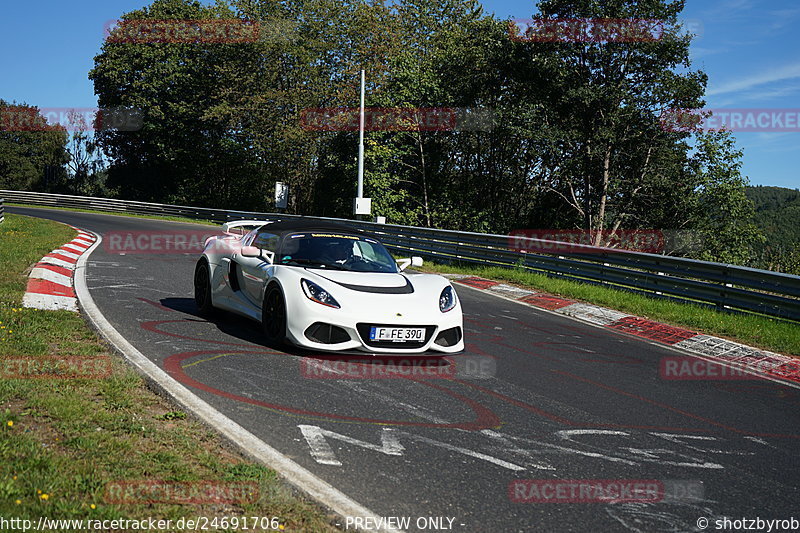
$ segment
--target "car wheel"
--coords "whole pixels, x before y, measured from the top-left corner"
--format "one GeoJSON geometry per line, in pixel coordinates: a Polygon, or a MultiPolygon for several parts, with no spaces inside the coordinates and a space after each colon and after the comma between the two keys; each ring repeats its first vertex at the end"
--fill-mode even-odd
{"type": "Polygon", "coordinates": [[[212,304],[211,287],[210,270],[208,262],[204,259],[201,259],[196,266],[194,280],[194,288],[195,300],[199,313],[204,316],[209,316],[214,314],[215,309],[212,304]]]}
{"type": "Polygon", "coordinates": [[[264,334],[268,343],[274,346],[281,346],[285,344],[286,332],[286,307],[282,292],[279,287],[275,285],[271,285],[266,291],[264,298],[262,309],[262,323],[264,334]]]}

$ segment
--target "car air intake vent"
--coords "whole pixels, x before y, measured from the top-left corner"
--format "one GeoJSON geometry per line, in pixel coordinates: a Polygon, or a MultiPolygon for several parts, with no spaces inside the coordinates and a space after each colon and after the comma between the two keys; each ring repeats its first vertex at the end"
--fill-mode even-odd
{"type": "Polygon", "coordinates": [[[304,333],[307,338],[312,341],[325,344],[336,344],[349,341],[351,340],[350,335],[343,328],[329,324],[328,324],[318,322],[311,325],[304,333]]]}
{"type": "Polygon", "coordinates": [[[456,344],[461,340],[462,336],[462,332],[460,327],[454,327],[443,331],[438,334],[434,342],[438,345],[444,347],[448,347],[452,346],[456,344]]]}

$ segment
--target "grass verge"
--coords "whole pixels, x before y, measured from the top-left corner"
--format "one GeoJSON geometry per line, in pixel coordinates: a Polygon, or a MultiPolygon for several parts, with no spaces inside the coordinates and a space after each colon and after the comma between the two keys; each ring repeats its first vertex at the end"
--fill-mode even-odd
{"type": "Polygon", "coordinates": [[[755,315],[726,313],[700,306],[649,297],[626,291],[550,277],[522,270],[499,267],[461,266],[427,263],[420,270],[429,272],[467,274],[508,282],[521,287],[607,307],[634,315],[712,335],[723,337],[760,348],[793,355],[800,355],[800,325],[777,319],[755,315]]]}
{"type": "MultiPolygon", "coordinates": [[[[78,314],[62,311],[44,311],[20,308],[26,285],[25,271],[46,253],[75,237],[75,231],[66,226],[41,219],[8,215],[0,230],[0,413],[0,517],[36,520],[43,516],[53,519],[112,520],[117,519],[163,519],[241,517],[278,517],[264,529],[248,524],[248,530],[339,531],[330,524],[332,518],[313,504],[297,497],[271,470],[230,451],[215,433],[186,415],[147,388],[143,380],[117,356],[112,354],[78,314]],[[70,357],[85,361],[98,357],[110,364],[110,374],[92,379],[41,376],[37,379],[11,378],[23,357],[30,376],[43,369],[47,360],[70,357]],[[114,503],[115,496],[144,500],[166,492],[113,492],[124,482],[168,480],[179,490],[171,493],[172,503],[114,503]],[[206,488],[234,497],[234,503],[177,503],[188,497],[208,501],[197,482],[207,482],[206,488]]],[[[50,376],[64,371],[64,366],[48,366],[50,376]]],[[[242,531],[229,522],[231,528],[217,527],[216,531],[242,531]]]]}

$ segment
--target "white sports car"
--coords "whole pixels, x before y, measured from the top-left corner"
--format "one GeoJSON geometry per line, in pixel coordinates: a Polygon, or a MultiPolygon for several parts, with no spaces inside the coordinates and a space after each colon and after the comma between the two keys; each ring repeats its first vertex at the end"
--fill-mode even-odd
{"type": "Polygon", "coordinates": [[[311,350],[418,354],[436,352],[448,354],[464,350],[462,310],[456,292],[447,279],[437,275],[402,272],[409,265],[421,265],[421,258],[395,260],[377,239],[343,225],[294,219],[290,220],[229,222],[223,225],[224,235],[209,238],[195,269],[194,282],[196,303],[201,314],[210,314],[215,309],[225,309],[261,322],[267,343],[278,346],[286,342],[311,350]],[[257,228],[237,235],[232,230],[247,227],[257,228]]]}

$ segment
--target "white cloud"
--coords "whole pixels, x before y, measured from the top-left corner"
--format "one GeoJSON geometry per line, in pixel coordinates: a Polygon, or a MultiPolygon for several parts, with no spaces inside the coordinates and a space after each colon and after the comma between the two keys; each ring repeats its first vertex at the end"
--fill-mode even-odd
{"type": "Polygon", "coordinates": [[[709,96],[732,93],[754,88],[765,84],[800,78],[800,63],[787,65],[768,71],[712,87],[705,95],[709,96]]]}

